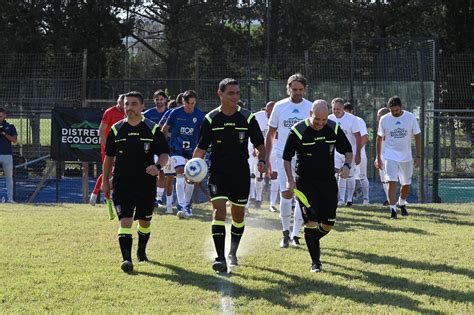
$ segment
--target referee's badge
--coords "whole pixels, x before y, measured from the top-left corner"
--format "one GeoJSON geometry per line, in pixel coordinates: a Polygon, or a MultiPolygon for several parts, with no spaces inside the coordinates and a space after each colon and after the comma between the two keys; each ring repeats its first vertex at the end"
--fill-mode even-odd
{"type": "Polygon", "coordinates": [[[211,193],[215,195],[217,192],[217,186],[213,184],[211,184],[209,185],[211,192],[211,193]]]}
{"type": "Polygon", "coordinates": [[[239,139],[240,143],[243,143],[245,139],[245,132],[239,132],[239,139]]]}
{"type": "Polygon", "coordinates": [[[150,143],[148,142],[144,142],[144,150],[145,154],[147,154],[150,148],[150,143]]]}

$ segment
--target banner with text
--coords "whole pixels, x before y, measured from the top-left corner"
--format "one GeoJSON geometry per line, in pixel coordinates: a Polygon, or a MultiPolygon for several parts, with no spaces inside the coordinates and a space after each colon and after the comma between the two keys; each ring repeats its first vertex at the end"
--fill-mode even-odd
{"type": "Polygon", "coordinates": [[[51,156],[53,160],[66,161],[101,161],[100,143],[99,134],[99,127],[103,112],[101,109],[89,108],[53,108],[52,115],[51,140],[51,156]]]}

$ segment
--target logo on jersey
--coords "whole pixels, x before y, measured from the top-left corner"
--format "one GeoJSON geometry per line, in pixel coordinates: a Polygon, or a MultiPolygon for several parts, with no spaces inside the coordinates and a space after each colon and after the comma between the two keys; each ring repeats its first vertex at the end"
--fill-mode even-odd
{"type": "Polygon", "coordinates": [[[402,122],[398,121],[394,124],[399,125],[401,125],[401,123],[402,122]]]}
{"type": "Polygon", "coordinates": [[[182,146],[183,149],[190,149],[191,145],[189,141],[183,141],[182,146]]]}
{"type": "Polygon", "coordinates": [[[292,117],[294,118],[290,118],[283,120],[283,123],[284,127],[289,128],[294,127],[292,126],[300,121],[304,119],[302,119],[297,117],[292,117]]]}
{"type": "Polygon", "coordinates": [[[147,154],[150,148],[150,144],[149,142],[145,142],[144,145],[144,150],[145,154],[147,154]]]}
{"type": "Polygon", "coordinates": [[[195,117],[193,117],[192,121],[193,119],[193,123],[196,123],[197,122],[197,118],[195,117]]]}
{"type": "Polygon", "coordinates": [[[299,110],[295,108],[295,109],[292,110],[292,113],[299,113],[299,110]]]}
{"type": "Polygon", "coordinates": [[[193,135],[194,131],[194,128],[190,127],[181,127],[180,130],[180,134],[183,135],[193,135]]]}
{"type": "Polygon", "coordinates": [[[391,137],[394,138],[403,138],[407,136],[408,131],[406,129],[398,128],[390,132],[391,137]]]}
{"type": "Polygon", "coordinates": [[[246,133],[244,132],[239,132],[239,139],[240,143],[243,143],[244,142],[246,133]]]}

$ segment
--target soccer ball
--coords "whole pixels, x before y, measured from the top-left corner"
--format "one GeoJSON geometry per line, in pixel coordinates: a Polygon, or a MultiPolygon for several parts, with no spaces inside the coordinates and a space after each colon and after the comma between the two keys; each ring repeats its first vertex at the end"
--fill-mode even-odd
{"type": "Polygon", "coordinates": [[[203,159],[199,158],[194,158],[189,160],[186,164],[184,168],[184,173],[187,180],[194,182],[200,182],[207,176],[208,168],[206,163],[203,159]]]}

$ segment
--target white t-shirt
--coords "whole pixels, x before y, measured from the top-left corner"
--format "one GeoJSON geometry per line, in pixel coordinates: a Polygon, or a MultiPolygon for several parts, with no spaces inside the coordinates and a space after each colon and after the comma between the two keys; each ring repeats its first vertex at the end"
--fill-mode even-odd
{"type": "Polygon", "coordinates": [[[352,149],[352,152],[354,156],[355,157],[357,145],[356,143],[356,139],[353,133],[360,132],[360,124],[356,116],[353,115],[349,113],[344,113],[344,114],[341,118],[337,118],[334,114],[329,115],[328,118],[329,119],[339,123],[340,127],[344,132],[351,145],[352,149]]]}
{"type": "Polygon", "coordinates": [[[303,120],[309,117],[312,106],[311,102],[305,99],[299,103],[293,103],[289,97],[276,102],[268,123],[269,126],[277,129],[278,134],[278,138],[273,149],[277,153],[282,154],[284,150],[285,144],[292,126],[298,122],[303,120]]]}
{"type": "MultiPolygon", "coordinates": [[[[361,137],[369,134],[368,133],[367,127],[365,121],[361,118],[357,116],[354,117],[356,117],[359,124],[359,129],[361,137]]],[[[364,144],[361,149],[361,158],[366,158],[365,144],[364,144]]]]}
{"type": "Polygon", "coordinates": [[[402,162],[412,161],[412,157],[411,140],[413,136],[419,134],[421,131],[415,116],[410,112],[404,110],[400,117],[395,117],[390,113],[383,116],[380,120],[377,134],[384,139],[382,148],[383,150],[383,155],[384,159],[402,162]]]}
{"type": "Polygon", "coordinates": [[[254,115],[258,123],[264,137],[265,138],[268,131],[268,121],[269,121],[267,116],[265,110],[263,110],[256,112],[254,115]]]}

